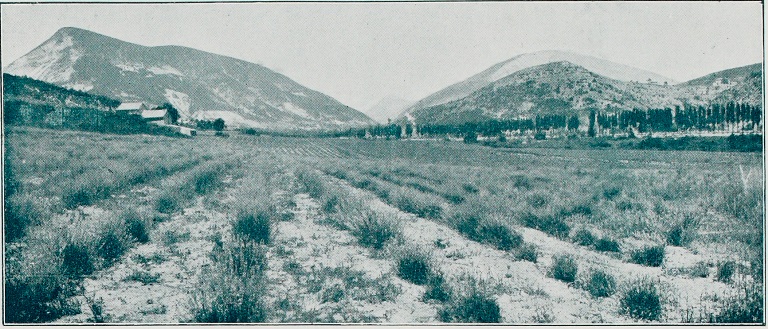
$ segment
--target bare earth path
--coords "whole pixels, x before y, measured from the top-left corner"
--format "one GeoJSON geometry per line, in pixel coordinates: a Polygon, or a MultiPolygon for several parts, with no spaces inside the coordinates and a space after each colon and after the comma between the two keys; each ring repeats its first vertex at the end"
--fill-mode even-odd
{"type": "Polygon", "coordinates": [[[331,322],[372,322],[403,323],[436,322],[436,307],[420,301],[424,288],[409,283],[395,276],[392,269],[393,261],[373,257],[370,250],[358,245],[355,238],[346,232],[318,223],[323,218],[318,209],[318,204],[306,194],[296,194],[293,199],[296,205],[293,220],[280,222],[277,228],[276,248],[270,255],[268,276],[271,283],[270,297],[279,309],[282,301],[283,312],[275,311],[274,322],[326,323],[331,322]],[[338,300],[332,295],[334,285],[343,286],[343,297],[338,300]]]}
{"type": "MultiPolygon", "coordinates": [[[[232,188],[226,188],[211,195],[197,197],[192,205],[171,216],[170,220],[156,224],[150,233],[150,242],[136,246],[128,251],[112,266],[96,273],[90,278],[84,280],[85,296],[95,300],[102,299],[105,322],[156,323],[177,323],[186,321],[191,318],[189,311],[191,293],[197,286],[197,280],[202,268],[210,265],[209,253],[214,245],[210,238],[216,232],[221,232],[229,227],[228,216],[207,204],[206,198],[218,199],[223,203],[232,202],[232,188]],[[145,273],[154,278],[145,283],[126,279],[134,273],[145,273]]],[[[61,318],[57,322],[70,323],[83,323],[92,318],[93,314],[85,298],[80,297],[82,314],[61,318]]],[[[224,179],[224,186],[231,184],[231,176],[224,179]]]]}

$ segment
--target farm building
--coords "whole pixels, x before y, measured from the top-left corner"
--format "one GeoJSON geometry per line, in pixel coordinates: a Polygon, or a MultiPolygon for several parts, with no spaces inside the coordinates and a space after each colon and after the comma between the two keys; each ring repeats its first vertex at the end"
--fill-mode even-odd
{"type": "Polygon", "coordinates": [[[132,102],[128,103],[122,103],[114,110],[116,113],[127,114],[141,114],[145,111],[149,110],[148,106],[141,102],[132,102]]]}
{"type": "Polygon", "coordinates": [[[189,128],[187,127],[170,124],[166,126],[169,127],[175,131],[181,134],[189,136],[196,136],[197,134],[195,129],[189,128]]]}
{"type": "Polygon", "coordinates": [[[172,119],[170,113],[165,109],[155,109],[153,110],[145,110],[141,112],[142,118],[147,122],[155,123],[160,124],[172,124],[172,119]]]}

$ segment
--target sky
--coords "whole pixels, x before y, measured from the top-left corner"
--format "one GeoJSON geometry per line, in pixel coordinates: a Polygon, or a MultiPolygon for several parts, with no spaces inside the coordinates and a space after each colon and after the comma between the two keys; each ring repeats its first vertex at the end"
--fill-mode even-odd
{"type": "Polygon", "coordinates": [[[678,81],[684,81],[723,69],[761,62],[763,57],[763,8],[760,2],[580,2],[338,3],[260,3],[171,4],[0,4],[0,49],[3,67],[35,48],[64,26],[78,27],[146,46],[181,45],[257,63],[279,72],[308,87],[324,93],[356,109],[364,110],[386,96],[416,101],[451,84],[461,81],[497,63],[523,53],[554,49],[576,52],[651,71],[678,81]]]}

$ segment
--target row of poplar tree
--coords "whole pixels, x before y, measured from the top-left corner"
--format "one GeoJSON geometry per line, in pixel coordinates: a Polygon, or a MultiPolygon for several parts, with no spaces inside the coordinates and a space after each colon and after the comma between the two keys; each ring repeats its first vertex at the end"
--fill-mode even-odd
{"type": "Polygon", "coordinates": [[[707,131],[725,131],[731,129],[747,130],[762,128],[762,106],[730,102],[726,104],[696,105],[687,105],[670,108],[639,110],[590,110],[587,122],[582,122],[577,115],[538,115],[532,118],[500,120],[490,120],[457,124],[419,124],[415,127],[412,123],[379,125],[362,129],[352,129],[335,134],[341,136],[404,138],[418,135],[430,137],[447,136],[465,136],[476,134],[487,136],[499,135],[505,131],[514,131],[535,133],[552,129],[563,129],[567,131],[576,131],[585,124],[588,136],[594,136],[609,131],[614,132],[636,130],[640,132],[667,132],[696,130],[707,131]]]}

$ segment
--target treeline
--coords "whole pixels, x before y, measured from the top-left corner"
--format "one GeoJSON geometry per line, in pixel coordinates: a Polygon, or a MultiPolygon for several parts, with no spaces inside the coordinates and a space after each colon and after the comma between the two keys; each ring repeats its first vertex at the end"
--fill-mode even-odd
{"type": "Polygon", "coordinates": [[[578,116],[550,115],[543,115],[528,119],[490,120],[457,124],[416,124],[411,123],[379,125],[342,131],[324,133],[329,137],[382,137],[398,139],[416,135],[432,137],[449,135],[458,136],[476,135],[495,136],[500,134],[504,131],[511,131],[532,132],[553,129],[564,129],[573,131],[578,130],[581,124],[578,116]]]}
{"type": "Polygon", "coordinates": [[[41,81],[25,77],[3,74],[3,89],[4,93],[3,110],[3,125],[22,125],[58,129],[71,129],[106,133],[127,134],[141,133],[152,134],[177,135],[172,129],[149,124],[139,115],[130,115],[115,113],[110,110],[120,105],[121,101],[107,97],[61,87],[41,81]]]}
{"type": "Polygon", "coordinates": [[[762,121],[762,108],[757,105],[730,102],[726,104],[713,104],[707,107],[701,106],[686,105],[682,107],[676,106],[674,110],[669,108],[657,109],[624,111],[608,113],[592,110],[590,114],[590,128],[593,122],[597,122],[597,129],[626,130],[633,127],[640,132],[668,132],[693,130],[714,131],[723,131],[735,128],[750,130],[760,126],[762,121]]]}
{"type": "Polygon", "coordinates": [[[173,136],[178,134],[168,127],[149,124],[139,115],[129,115],[91,108],[75,107],[59,107],[48,104],[33,104],[25,101],[15,100],[4,100],[3,123],[7,125],[20,125],[56,129],[66,129],[119,134],[159,134],[173,136]]]}
{"type": "Polygon", "coordinates": [[[209,130],[222,131],[226,128],[226,124],[224,120],[220,118],[213,120],[194,120],[196,119],[191,120],[192,125],[194,125],[197,129],[202,130],[209,130]]]}
{"type": "Polygon", "coordinates": [[[598,110],[590,110],[585,123],[576,115],[538,115],[529,119],[490,120],[457,124],[420,124],[416,125],[412,123],[380,125],[331,133],[327,133],[327,137],[383,137],[396,139],[415,136],[440,137],[447,135],[461,137],[481,135],[488,136],[498,136],[507,131],[511,131],[538,136],[549,130],[561,130],[571,134],[586,126],[587,136],[592,137],[615,133],[636,131],[641,133],[654,132],[703,131],[746,131],[756,129],[762,126],[762,106],[730,102],[726,104],[713,104],[709,106],[698,106],[688,105],[681,107],[643,110],[639,109],[607,112],[598,110]]]}

